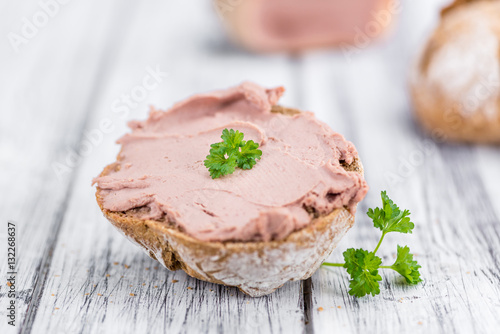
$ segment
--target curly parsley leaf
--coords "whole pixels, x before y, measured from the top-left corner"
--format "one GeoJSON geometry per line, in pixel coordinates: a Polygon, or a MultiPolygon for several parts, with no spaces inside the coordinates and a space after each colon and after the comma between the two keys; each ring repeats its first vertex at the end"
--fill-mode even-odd
{"type": "Polygon", "coordinates": [[[219,143],[211,145],[210,153],[204,162],[205,166],[209,169],[210,175],[213,179],[220,177],[224,175],[231,174],[234,172],[236,165],[236,157],[232,156],[226,158],[225,154],[225,150],[219,143]]]}
{"type": "Polygon", "coordinates": [[[229,150],[235,150],[239,148],[243,142],[244,134],[237,130],[236,131],[232,129],[228,130],[227,128],[223,130],[221,137],[223,140],[222,144],[229,150]]]}
{"type": "Polygon", "coordinates": [[[362,297],[368,294],[374,296],[380,293],[380,289],[378,281],[382,281],[382,277],[378,274],[378,270],[382,262],[382,260],[372,252],[361,249],[350,248],[343,253],[345,261],[344,266],[351,277],[349,294],[353,295],[357,297],[362,297]]]}
{"type": "Polygon", "coordinates": [[[262,151],[258,149],[259,145],[252,140],[246,141],[243,140],[244,134],[237,130],[229,129],[223,129],[221,137],[224,141],[212,144],[209,154],[203,164],[209,169],[210,175],[213,179],[226,175],[231,174],[235,171],[236,167],[247,170],[252,168],[256,164],[256,160],[261,158],[262,151]]]}
{"type": "Polygon", "coordinates": [[[414,223],[411,222],[409,216],[411,211],[407,210],[401,211],[397,205],[388,197],[385,191],[381,191],[381,195],[383,206],[382,208],[369,209],[367,214],[373,221],[375,227],[380,229],[385,234],[390,232],[411,233],[414,227],[414,223]]]}
{"type": "Polygon", "coordinates": [[[256,159],[261,159],[262,151],[258,149],[259,145],[252,140],[248,140],[242,147],[241,145],[241,150],[239,155],[237,158],[238,167],[242,169],[251,169],[256,163],[256,159]]]}
{"type": "Polygon", "coordinates": [[[417,262],[413,260],[413,256],[407,246],[402,247],[398,245],[396,262],[391,266],[382,266],[382,260],[376,254],[386,234],[392,232],[411,233],[414,226],[409,217],[410,213],[408,210],[401,211],[397,205],[388,197],[385,191],[381,193],[383,204],[383,208],[369,209],[367,213],[374,222],[374,226],[382,231],[382,235],[374,251],[370,252],[363,249],[357,249],[351,248],[346,250],[343,254],[345,263],[330,263],[324,262],[323,266],[340,267],[344,267],[351,277],[349,294],[360,297],[370,294],[374,296],[380,293],[380,288],[379,283],[382,279],[378,272],[379,269],[390,269],[394,270],[403,276],[408,284],[415,285],[422,281],[419,270],[421,267],[417,262]]]}
{"type": "Polygon", "coordinates": [[[411,285],[415,285],[422,281],[419,270],[421,267],[417,262],[413,260],[413,254],[411,254],[408,246],[401,247],[398,244],[397,249],[397,257],[395,263],[390,267],[396,271],[404,277],[405,277],[407,283],[411,285]]]}

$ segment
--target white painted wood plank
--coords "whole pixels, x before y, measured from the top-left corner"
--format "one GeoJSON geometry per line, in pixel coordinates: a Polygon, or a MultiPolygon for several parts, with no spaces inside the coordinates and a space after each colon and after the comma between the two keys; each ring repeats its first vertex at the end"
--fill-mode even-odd
{"type": "Polygon", "coordinates": [[[498,147],[490,146],[475,147],[475,163],[479,171],[480,176],[485,189],[486,190],[493,205],[493,208],[497,217],[500,217],[500,181],[498,180],[498,176],[500,169],[500,150],[498,147]]]}
{"type": "Polygon", "coordinates": [[[192,279],[182,272],[169,272],[119,235],[102,216],[96,203],[90,181],[108,163],[114,160],[119,147],[112,142],[126,131],[125,122],[111,111],[112,101],[142,82],[146,66],[157,67],[168,73],[168,77],[129,113],[128,118],[145,118],[148,104],[166,108],[176,101],[197,92],[231,86],[248,79],[270,86],[280,84],[292,86],[284,101],[291,106],[295,103],[293,91],[294,75],[289,58],[284,56],[253,56],[234,49],[214,33],[214,20],[209,11],[209,3],[201,12],[199,2],[193,1],[181,3],[143,3],[136,11],[138,18],[133,21],[128,38],[112,71],[113,79],[105,86],[88,128],[95,129],[102,118],[112,118],[115,128],[84,162],[78,174],[70,197],[70,201],[55,251],[46,286],[33,327],[33,332],[67,332],[78,331],[83,333],[132,332],[204,333],[233,332],[295,333],[303,331],[304,323],[302,299],[300,282],[289,283],[272,295],[261,298],[250,298],[236,290],[192,279]],[[194,25],[184,19],[189,16],[198,24],[194,25]]]}
{"type": "MultiPolygon", "coordinates": [[[[1,317],[0,328],[2,333],[29,329],[31,319],[44,283],[47,266],[50,261],[52,249],[66,206],[66,196],[71,180],[72,170],[59,179],[51,166],[53,161],[65,159],[69,151],[77,149],[88,109],[91,105],[93,95],[98,84],[94,80],[102,75],[99,61],[105,41],[99,33],[105,26],[96,24],[89,28],[87,22],[74,23],[74,15],[95,14],[92,4],[86,3],[61,9],[57,16],[51,18],[45,27],[15,54],[4,38],[11,31],[19,32],[24,16],[29,18],[40,10],[38,3],[33,1],[1,13],[4,22],[9,23],[2,26],[2,51],[0,55],[0,89],[2,97],[0,101],[1,118],[0,129],[0,164],[2,168],[0,175],[0,195],[1,245],[5,247],[7,219],[17,222],[17,276],[16,289],[18,294],[16,328],[7,327],[5,302],[10,302],[5,293],[5,280],[1,286],[1,317]]],[[[109,5],[101,5],[102,13],[95,16],[106,15],[111,9],[109,5]]],[[[7,266],[1,265],[0,276],[6,279],[7,266]]],[[[2,248],[0,263],[5,264],[6,250],[2,248]]]]}

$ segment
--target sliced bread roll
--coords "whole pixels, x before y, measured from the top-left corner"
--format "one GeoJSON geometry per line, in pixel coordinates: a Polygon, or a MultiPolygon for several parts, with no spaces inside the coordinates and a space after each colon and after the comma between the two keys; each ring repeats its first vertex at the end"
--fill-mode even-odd
{"type": "MultiPolygon", "coordinates": [[[[307,279],[314,273],[354,223],[354,215],[357,203],[365,196],[367,189],[363,176],[363,169],[355,151],[349,160],[341,155],[332,156],[332,164],[341,168],[326,171],[338,179],[340,184],[349,178],[352,182],[340,185],[345,188],[341,193],[333,193],[333,188],[324,189],[326,198],[317,199],[320,188],[316,188],[298,203],[288,204],[279,209],[280,215],[267,207],[257,207],[262,212],[273,211],[265,219],[259,219],[254,223],[233,225],[230,220],[227,224],[229,229],[220,227],[223,222],[216,219],[219,214],[211,198],[201,207],[202,214],[207,214],[207,218],[214,218],[210,223],[217,227],[203,234],[201,227],[195,223],[196,214],[184,216],[183,211],[157,201],[138,200],[137,194],[150,191],[143,182],[158,182],[157,178],[150,176],[139,177],[135,185],[128,176],[120,176],[121,172],[126,173],[133,168],[130,157],[137,150],[133,146],[121,151],[116,162],[106,167],[94,182],[98,184],[96,195],[97,201],[106,218],[130,240],[144,249],[150,257],[157,260],[170,270],[184,270],[188,275],[205,281],[237,287],[246,294],[255,297],[269,294],[288,281],[307,279]],[[307,220],[299,224],[289,216],[303,217],[307,220]],[[290,214],[281,214],[283,208],[290,208],[290,214]],[[294,221],[293,226],[289,229],[289,224],[294,221]],[[303,212],[296,213],[297,207],[303,212]],[[126,202],[127,207],[119,206],[126,202]],[[218,234],[212,233],[219,228],[218,234]]],[[[166,113],[175,113],[177,109],[192,105],[196,108],[191,112],[196,113],[201,109],[212,108],[208,103],[216,102],[232,111],[237,106],[242,107],[243,102],[235,98],[235,94],[245,101],[245,106],[277,114],[292,118],[300,116],[300,111],[262,103],[251,91],[265,92],[259,87],[247,84],[237,87],[237,92],[243,92],[243,97],[235,93],[214,93],[215,99],[204,100],[204,96],[195,96],[196,103],[182,102],[166,113]]],[[[257,173],[267,173],[264,162],[259,162],[250,170],[242,170],[236,175],[229,175],[217,180],[210,180],[207,170],[189,171],[197,176],[199,172],[210,188],[219,182],[221,190],[228,181],[229,187],[241,181],[240,188],[257,173]]],[[[148,121],[161,119],[165,114],[155,112],[147,122],[131,125],[139,134],[140,140],[156,140],[161,134],[144,134],[144,129],[151,125],[148,121]]],[[[270,144],[262,140],[263,160],[272,161],[270,144]]],[[[190,198],[174,204],[179,207],[197,205],[198,201],[190,198]]],[[[348,146],[335,149],[347,152],[355,149],[340,136],[342,145],[348,146]]],[[[276,102],[275,90],[265,90],[270,102],[276,102]]],[[[334,168],[318,162],[318,168],[334,168]]],[[[270,122],[272,129],[279,127],[279,123],[270,122]]],[[[323,135],[332,136],[337,134],[328,131],[323,135]]],[[[125,146],[128,139],[127,135],[121,141],[125,146]]],[[[289,179],[290,184],[302,181],[289,179]]],[[[271,207],[274,201],[265,199],[271,207]]],[[[181,185],[188,185],[189,181],[182,181],[181,185]]],[[[281,131],[294,131],[288,127],[281,131]]],[[[239,219],[236,211],[233,220],[239,219]]],[[[267,138],[275,144],[276,139],[267,138]]],[[[327,125],[318,123],[322,128],[327,125]]],[[[185,111],[178,115],[187,115],[185,111]]],[[[313,164],[312,160],[306,164],[313,164]]]]}

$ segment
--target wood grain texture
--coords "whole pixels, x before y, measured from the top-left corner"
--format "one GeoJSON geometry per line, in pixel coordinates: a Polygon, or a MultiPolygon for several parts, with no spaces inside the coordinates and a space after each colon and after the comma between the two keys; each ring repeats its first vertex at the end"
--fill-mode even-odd
{"type": "MultiPolygon", "coordinates": [[[[366,332],[495,333],[500,324],[500,152],[498,148],[451,145],[430,141],[414,124],[406,91],[405,72],[419,42],[436,21],[438,4],[434,1],[404,2],[398,28],[384,40],[373,44],[349,60],[342,51],[316,51],[303,55],[254,55],[238,49],[227,41],[209,2],[102,1],[69,2],[18,54],[12,53],[6,39],[1,40],[0,65],[0,166],[0,218],[3,225],[9,219],[18,222],[18,326],[14,329],[5,327],[5,284],[0,284],[0,333],[20,332],[29,333],[137,333],[248,333],[361,333],[366,332]],[[114,159],[119,147],[113,141],[127,131],[126,120],[145,118],[150,104],[163,108],[194,93],[231,86],[244,80],[252,80],[266,86],[283,85],[287,88],[282,104],[315,112],[319,118],[354,142],[360,153],[371,190],[359,208],[356,223],[331,256],[332,261],[342,261],[342,251],[350,247],[373,248],[380,237],[365,214],[368,208],[379,204],[379,191],[386,189],[399,206],[410,209],[416,226],[413,235],[389,235],[379,251],[385,262],[392,263],[397,244],[408,244],[421,264],[425,283],[409,288],[396,274],[384,271],[380,296],[357,299],[348,295],[348,277],[343,269],[320,269],[309,281],[289,283],[268,297],[249,298],[237,290],[192,279],[182,272],[169,272],[130,243],[105,220],[95,202],[90,180],[114,159]],[[84,146],[103,120],[110,120],[113,129],[103,134],[80,163],[59,181],[50,163],[66,159],[69,150],[84,146]],[[140,101],[117,113],[113,106],[140,84],[152,69],[166,74],[140,101]]],[[[33,15],[40,7],[35,0],[5,6],[0,10],[1,36],[19,29],[23,17],[33,15]]],[[[3,248],[5,232],[2,227],[0,238],[3,248]]],[[[1,266],[0,277],[5,277],[6,267],[1,266]]]]}
{"type": "MultiPolygon", "coordinates": [[[[412,332],[451,333],[494,333],[500,322],[499,267],[499,240],[500,221],[497,212],[500,202],[493,197],[488,196],[488,191],[494,194],[500,182],[492,170],[498,171],[498,149],[439,144],[431,141],[417,129],[411,119],[410,106],[404,91],[404,73],[391,73],[390,69],[405,61],[400,59],[406,50],[381,46],[372,50],[372,54],[361,57],[350,64],[333,68],[327,64],[332,55],[314,58],[314,65],[305,65],[319,69],[329,69],[326,73],[318,71],[313,76],[340,86],[340,94],[323,102],[331,105],[330,109],[342,109],[344,116],[333,115],[329,123],[332,127],[340,126],[349,138],[353,140],[359,150],[366,169],[367,180],[371,189],[357,217],[357,224],[339,246],[339,251],[351,247],[374,248],[380,235],[365,214],[368,206],[380,205],[379,192],[385,189],[400,206],[411,209],[416,228],[413,236],[389,235],[379,251],[388,265],[394,261],[396,244],[408,244],[422,267],[424,283],[416,287],[407,287],[396,273],[383,271],[380,296],[358,299],[348,295],[348,276],[343,270],[323,269],[318,271],[312,281],[311,327],[315,333],[326,333],[337,327],[347,333],[380,332],[389,333],[412,332]]],[[[343,262],[340,251],[332,254],[332,261],[343,262]]]]}
{"type": "MultiPolygon", "coordinates": [[[[182,42],[172,28],[180,24],[191,8],[172,4],[154,5],[145,4],[133,9],[137,14],[151,19],[155,29],[166,32],[152,37],[147,33],[149,26],[143,27],[144,20],[132,20],[131,33],[126,44],[120,46],[119,53],[130,54],[137,49],[143,50],[131,64],[130,58],[118,59],[108,71],[115,79],[107,84],[90,118],[87,130],[95,129],[103,118],[113,118],[116,130],[94,149],[78,170],[66,213],[44,291],[33,327],[33,332],[67,332],[80,331],[86,333],[117,331],[128,332],[165,332],[174,333],[197,332],[285,332],[289,333],[302,332],[304,325],[303,305],[300,281],[285,285],[278,294],[256,299],[245,296],[237,290],[195,280],[180,272],[169,272],[132,245],[111,227],[96,205],[90,180],[99,173],[103,166],[113,160],[119,147],[112,141],[126,131],[124,120],[114,115],[111,106],[114,98],[129,92],[136,85],[141,83],[147,67],[159,68],[168,73],[168,78],[130,113],[128,118],[144,118],[148,110],[147,104],[156,99],[155,106],[166,108],[175,101],[191,94],[194,89],[205,90],[229,86],[248,77],[260,82],[268,80],[268,85],[290,71],[291,66],[286,57],[254,57],[229,49],[222,60],[220,53],[231,46],[212,40],[212,45],[194,41],[186,45],[190,53],[182,48],[164,48],[152,55],[147,50],[153,45],[162,45],[164,39],[182,42]],[[226,71],[227,62],[247,73],[230,73],[226,76],[216,75],[226,71]],[[200,77],[193,77],[193,63],[211,64],[200,68],[200,77]],[[164,21],[164,28],[158,27],[160,21],[164,21]]],[[[211,39],[209,21],[188,33],[191,39],[211,39]]],[[[207,21],[203,16],[192,18],[201,22],[207,21]]]]}
{"type": "MultiPolygon", "coordinates": [[[[394,106],[394,101],[375,101],[382,95],[377,87],[378,81],[369,82],[372,76],[363,77],[364,69],[360,65],[342,72],[336,71],[340,81],[349,84],[349,78],[358,78],[347,91],[361,88],[360,82],[371,86],[370,91],[363,92],[366,101],[342,106],[362,130],[353,134],[354,139],[362,154],[371,190],[363,205],[379,205],[379,190],[387,189],[397,203],[413,212],[413,219],[417,226],[413,236],[389,235],[380,251],[389,265],[394,261],[396,244],[408,244],[423,267],[422,272],[425,282],[418,287],[408,287],[393,273],[384,271],[380,295],[374,298],[357,299],[348,295],[348,276],[341,270],[322,269],[313,277],[312,286],[312,325],[315,332],[327,332],[332,328],[342,328],[343,332],[368,332],[373,330],[391,333],[406,332],[428,332],[431,327],[433,332],[494,332],[500,322],[499,285],[499,219],[481,178],[474,148],[450,145],[437,145],[430,141],[408,122],[408,127],[399,128],[393,124],[391,131],[370,140],[368,127],[384,128],[387,121],[396,117],[395,112],[405,108],[406,101],[400,99],[401,106],[394,106]],[[363,143],[387,148],[392,153],[381,159],[381,151],[365,150],[363,143]],[[376,105],[383,110],[366,122],[362,121],[371,105],[376,105]],[[385,171],[390,171],[393,166],[397,167],[394,173],[399,173],[401,180],[395,182],[384,178],[385,171]],[[399,130],[413,136],[398,135],[399,130]],[[373,174],[377,167],[381,169],[379,173],[373,174]]],[[[357,247],[373,249],[380,235],[364,214],[366,207],[358,215],[357,224],[338,248],[357,247]]],[[[343,262],[339,251],[333,255],[332,261],[343,262]]],[[[384,64],[380,63],[369,67],[383,68],[384,64]]]]}
{"type": "MultiPolygon", "coordinates": [[[[85,21],[72,26],[74,15],[69,15],[73,7],[67,7],[56,18],[17,53],[13,52],[6,39],[2,39],[1,67],[2,77],[1,85],[2,95],[1,106],[2,114],[0,148],[2,162],[0,214],[2,222],[2,248],[8,219],[17,223],[17,286],[18,298],[17,330],[29,332],[47,279],[47,272],[57,240],[59,231],[68,203],[67,199],[72,185],[72,174],[78,163],[58,178],[51,164],[55,161],[64,161],[70,151],[78,150],[90,109],[100,86],[101,72],[106,67],[100,49],[105,50],[105,41],[99,34],[100,26],[89,27],[85,21]],[[97,50],[85,59],[79,58],[84,50],[97,50]],[[72,27],[57,38],[57,30],[72,27]],[[82,66],[87,70],[81,72],[82,66]]],[[[17,33],[24,13],[36,13],[41,9],[35,1],[14,10],[2,11],[3,22],[18,20],[12,27],[17,33]]],[[[4,290],[6,286],[3,279],[0,294],[2,300],[1,319],[6,320],[4,302],[8,301],[4,290]]],[[[88,16],[93,11],[92,6],[82,4],[79,9],[88,16]]],[[[7,267],[1,266],[0,272],[1,278],[6,278],[7,267]]],[[[1,249],[2,263],[4,263],[5,249],[1,249]]],[[[106,6],[102,6],[102,15],[106,15],[106,6]]],[[[6,325],[6,321],[1,322],[2,330],[6,325]]]]}

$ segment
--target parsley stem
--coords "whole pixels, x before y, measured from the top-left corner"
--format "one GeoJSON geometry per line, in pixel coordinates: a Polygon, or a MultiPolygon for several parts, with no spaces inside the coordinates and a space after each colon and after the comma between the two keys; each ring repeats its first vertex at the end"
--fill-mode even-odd
{"type": "Polygon", "coordinates": [[[381,237],[374,251],[373,252],[375,255],[380,246],[385,236],[386,232],[383,232],[381,237]]]}
{"type": "Polygon", "coordinates": [[[379,268],[388,269],[394,269],[393,266],[379,266],[379,268]]]}
{"type": "Polygon", "coordinates": [[[323,262],[322,265],[324,266],[339,267],[344,267],[344,263],[335,263],[323,262]]]}

